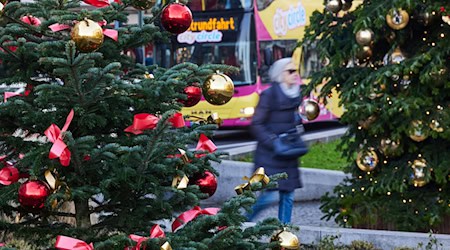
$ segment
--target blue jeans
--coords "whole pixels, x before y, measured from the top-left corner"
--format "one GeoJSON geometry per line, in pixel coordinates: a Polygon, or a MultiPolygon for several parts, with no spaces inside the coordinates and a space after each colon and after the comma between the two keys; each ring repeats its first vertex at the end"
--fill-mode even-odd
{"type": "Polygon", "coordinates": [[[256,203],[252,207],[253,212],[247,215],[248,221],[252,221],[257,214],[263,210],[267,208],[273,203],[279,201],[278,219],[283,223],[286,224],[291,222],[291,218],[293,205],[294,195],[294,191],[263,191],[257,199],[256,203]]]}

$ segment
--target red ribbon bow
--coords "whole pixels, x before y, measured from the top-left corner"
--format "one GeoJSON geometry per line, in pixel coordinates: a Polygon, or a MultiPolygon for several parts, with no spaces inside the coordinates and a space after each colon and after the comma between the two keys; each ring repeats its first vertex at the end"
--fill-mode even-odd
{"type": "Polygon", "coordinates": [[[19,176],[19,172],[16,167],[10,166],[9,166],[2,168],[0,171],[0,184],[7,186],[18,181],[20,177],[19,176]]]}
{"type": "MultiPolygon", "coordinates": [[[[136,246],[131,249],[132,250],[140,250],[141,244],[145,241],[150,238],[163,238],[165,237],[165,233],[164,232],[159,225],[158,226],[157,224],[153,226],[150,231],[150,237],[145,237],[137,235],[131,234],[130,233],[129,238],[136,242],[137,242],[136,246]]],[[[145,250],[145,246],[144,249],[145,250]]]]}
{"type": "MultiPolygon", "coordinates": [[[[105,7],[110,5],[110,1],[108,0],[83,0],[83,2],[85,2],[87,4],[97,7],[105,7]]],[[[114,2],[118,3],[122,3],[121,2],[120,0],[114,0],[114,2]]]]}
{"type": "Polygon", "coordinates": [[[49,155],[49,159],[53,159],[60,158],[61,165],[65,166],[69,166],[71,157],[71,153],[66,145],[62,139],[63,134],[68,128],[72,120],[74,115],[74,111],[72,109],[66,119],[66,121],[62,129],[62,130],[55,124],[50,125],[44,133],[47,137],[53,144],[52,148],[50,150],[49,155]]]}
{"type": "Polygon", "coordinates": [[[178,228],[184,224],[196,218],[197,216],[202,215],[213,215],[217,214],[220,209],[221,208],[214,208],[214,207],[202,209],[198,206],[195,206],[194,208],[185,212],[181,214],[176,218],[172,224],[172,230],[173,232],[178,228]]]}
{"type": "Polygon", "coordinates": [[[56,248],[62,250],[94,250],[94,247],[92,243],[88,244],[86,242],[73,238],[65,236],[58,235],[56,240],[55,247],[56,248]]]}
{"type": "MultiPolygon", "coordinates": [[[[216,145],[206,136],[207,135],[201,134],[199,138],[198,145],[197,143],[196,150],[199,151],[207,151],[211,153],[217,150],[217,149],[216,145]]],[[[204,154],[200,154],[195,156],[198,158],[200,158],[204,156],[204,154]]]]}
{"type": "Polygon", "coordinates": [[[134,117],[133,122],[131,126],[127,127],[124,131],[127,132],[135,134],[135,135],[142,134],[144,130],[150,129],[154,129],[156,126],[159,120],[159,118],[153,115],[146,113],[135,114],[134,117]]]}
{"type": "Polygon", "coordinates": [[[185,127],[185,121],[182,114],[183,113],[177,112],[170,118],[169,117],[169,122],[171,123],[173,127],[178,128],[185,127]]]}

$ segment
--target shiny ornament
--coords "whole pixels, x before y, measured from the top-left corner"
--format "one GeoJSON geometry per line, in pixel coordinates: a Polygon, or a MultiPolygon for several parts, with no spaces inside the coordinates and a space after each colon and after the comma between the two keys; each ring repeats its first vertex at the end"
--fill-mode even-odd
{"type": "Polygon", "coordinates": [[[327,0],[325,6],[326,9],[333,13],[338,13],[342,8],[342,4],[341,0],[327,0]]]}
{"type": "Polygon", "coordinates": [[[226,75],[221,73],[214,73],[206,79],[205,83],[204,83],[202,88],[204,97],[207,102],[213,105],[222,105],[230,101],[234,93],[234,84],[232,80],[226,75]]]}
{"type": "Polygon", "coordinates": [[[358,60],[363,62],[368,60],[373,54],[372,48],[369,46],[362,46],[364,47],[360,47],[356,54],[356,57],[358,60]]]}
{"type": "Polygon", "coordinates": [[[92,52],[98,49],[102,44],[104,39],[103,30],[99,24],[89,19],[85,19],[85,20],[78,22],[73,28],[71,32],[71,39],[75,42],[76,46],[80,51],[85,53],[92,52]]]}
{"type": "Polygon", "coordinates": [[[427,163],[425,159],[416,159],[418,160],[414,160],[413,164],[411,166],[413,172],[411,176],[411,180],[412,184],[416,187],[421,187],[427,184],[426,175],[427,167],[427,163]]]}
{"type": "Polygon", "coordinates": [[[356,38],[357,43],[362,46],[366,46],[371,45],[374,41],[374,32],[370,29],[362,29],[357,32],[355,36],[356,38]]]}
{"type": "Polygon", "coordinates": [[[348,0],[348,1],[343,0],[341,1],[342,3],[342,9],[340,10],[345,11],[347,11],[351,9],[352,5],[352,1],[348,0]]]}
{"type": "Polygon", "coordinates": [[[283,231],[277,232],[273,237],[272,235],[271,242],[275,241],[279,242],[279,247],[273,249],[279,249],[281,250],[286,249],[299,250],[300,248],[300,243],[297,236],[294,234],[285,230],[281,230],[283,231]]]}
{"type": "Polygon", "coordinates": [[[308,99],[303,101],[299,108],[299,114],[303,120],[307,120],[310,121],[315,119],[318,117],[320,113],[320,109],[319,104],[314,100],[312,99],[308,99]]]}
{"type": "Polygon", "coordinates": [[[217,184],[218,184],[216,176],[212,173],[208,171],[206,171],[203,173],[197,174],[190,178],[189,184],[199,186],[201,192],[205,194],[208,194],[210,198],[215,192],[217,188],[217,184]]]}
{"type": "Polygon", "coordinates": [[[188,95],[186,100],[182,99],[177,100],[184,105],[186,107],[190,107],[194,106],[201,100],[202,94],[202,90],[200,87],[196,86],[188,86],[184,88],[184,94],[188,95]]]}
{"type": "Polygon", "coordinates": [[[163,27],[168,31],[174,34],[179,34],[185,32],[189,28],[191,24],[193,19],[192,14],[190,10],[186,5],[178,3],[172,3],[164,8],[161,14],[161,22],[163,27]]]}
{"type": "Polygon", "coordinates": [[[423,122],[419,120],[415,120],[413,121],[412,121],[408,130],[408,136],[413,140],[417,142],[420,142],[425,140],[428,136],[428,132],[429,132],[427,128],[423,123],[423,122]]]}
{"type": "Polygon", "coordinates": [[[19,187],[18,194],[18,199],[21,206],[29,208],[35,208],[40,209],[44,207],[46,198],[50,195],[50,190],[48,186],[44,182],[37,180],[29,180],[24,183],[19,187]]]}
{"type": "Polygon", "coordinates": [[[439,132],[437,133],[441,133],[445,130],[444,129],[439,121],[435,119],[433,119],[429,125],[430,128],[434,131],[439,132]]]}
{"type": "Polygon", "coordinates": [[[20,20],[25,23],[29,24],[33,26],[39,26],[41,25],[41,21],[37,18],[33,16],[29,15],[28,15],[21,17],[20,20]]]}
{"type": "Polygon", "coordinates": [[[208,124],[217,124],[215,125],[221,126],[223,122],[223,121],[219,116],[217,112],[212,113],[210,116],[208,116],[206,120],[208,124]]]}
{"type": "Polygon", "coordinates": [[[393,64],[398,64],[402,62],[406,58],[404,54],[400,48],[398,47],[391,53],[390,58],[390,63],[393,64]]]}
{"type": "Polygon", "coordinates": [[[396,156],[400,154],[401,152],[400,147],[400,143],[399,141],[395,141],[388,138],[384,139],[382,139],[380,143],[380,149],[383,154],[387,156],[396,156]]]}
{"type": "Polygon", "coordinates": [[[135,9],[142,10],[146,10],[151,8],[155,5],[157,1],[155,0],[132,0],[131,3],[131,7],[132,5],[135,9]]]}
{"type": "Polygon", "coordinates": [[[386,21],[389,27],[395,30],[400,30],[406,27],[409,21],[409,15],[405,10],[401,9],[391,9],[387,15],[386,16],[386,21]]]}
{"type": "Polygon", "coordinates": [[[372,149],[366,149],[368,150],[363,150],[358,153],[357,156],[356,163],[359,168],[363,171],[367,172],[371,171],[377,167],[379,161],[378,156],[374,150],[372,149]]]}

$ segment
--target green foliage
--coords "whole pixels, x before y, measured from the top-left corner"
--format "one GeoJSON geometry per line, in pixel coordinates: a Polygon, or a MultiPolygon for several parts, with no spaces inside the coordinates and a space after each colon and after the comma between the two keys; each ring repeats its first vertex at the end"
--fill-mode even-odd
{"type": "MultiPolygon", "coordinates": [[[[0,81],[8,86],[7,91],[27,87],[30,92],[20,96],[15,96],[0,104],[0,155],[5,155],[21,173],[30,175],[17,182],[1,188],[0,197],[0,242],[21,249],[45,249],[53,247],[57,235],[65,235],[96,244],[94,249],[118,249],[137,244],[128,238],[131,233],[147,237],[152,226],[161,222],[174,220],[179,214],[199,204],[199,199],[206,197],[195,184],[183,189],[172,187],[172,179],[177,176],[191,176],[206,171],[216,172],[211,166],[211,161],[219,162],[220,153],[190,149],[198,142],[200,134],[211,135],[216,125],[194,125],[190,127],[175,128],[169,120],[182,107],[178,100],[187,98],[182,89],[195,82],[202,82],[215,71],[233,72],[235,68],[222,65],[198,65],[183,63],[169,69],[138,64],[125,52],[156,41],[168,40],[168,35],[153,24],[154,19],[146,19],[143,26],[129,25],[118,28],[118,42],[106,37],[101,47],[90,53],[80,53],[71,39],[70,30],[51,31],[49,26],[57,23],[73,26],[74,22],[88,18],[96,22],[105,20],[107,24],[102,28],[113,28],[113,21],[127,22],[127,8],[131,6],[128,0],[105,7],[88,10],[80,6],[80,1],[41,0],[30,2],[7,2],[2,15],[3,24],[0,28],[0,57],[4,71],[0,81]],[[50,171],[58,184],[46,199],[44,209],[35,209],[21,206],[18,200],[18,187],[28,178],[46,182],[45,171],[50,171]],[[53,144],[43,134],[52,123],[62,129],[68,115],[72,109],[75,115],[66,131],[62,131],[60,136],[71,153],[70,166],[62,166],[59,159],[49,159],[49,152],[53,144]],[[123,131],[133,123],[133,116],[141,113],[151,114],[159,118],[153,129],[144,129],[140,135],[123,131]],[[30,14],[43,21],[40,26],[32,26],[20,21],[20,17],[30,14]],[[184,150],[189,161],[182,161],[179,149],[184,150]],[[145,78],[145,72],[151,72],[155,78],[145,78]]],[[[217,215],[200,216],[174,233],[167,233],[166,240],[176,249],[264,249],[278,244],[259,241],[283,226],[276,220],[265,220],[253,228],[243,229],[243,210],[249,210],[255,199],[253,192],[247,191],[244,195],[238,196],[227,202],[217,215]]],[[[158,249],[162,239],[150,239],[146,243],[150,249],[158,249]]],[[[254,184],[252,190],[260,190],[262,185],[254,184]]],[[[161,11],[154,8],[154,17],[161,11]]]]}
{"type": "MultiPolygon", "coordinates": [[[[438,228],[450,215],[449,199],[450,128],[449,94],[450,84],[448,72],[450,66],[449,25],[441,20],[441,16],[449,15],[441,11],[441,7],[448,11],[448,1],[434,1],[404,0],[390,1],[373,0],[369,1],[353,1],[355,8],[350,11],[340,11],[337,15],[325,10],[321,12],[315,12],[311,18],[303,43],[315,43],[321,59],[329,59],[330,63],[312,76],[311,82],[305,90],[304,96],[321,84],[321,97],[326,98],[334,88],[338,90],[341,102],[346,109],[340,120],[349,126],[348,134],[342,138],[346,147],[341,150],[348,159],[354,159],[354,155],[363,150],[373,148],[378,156],[379,160],[375,169],[369,173],[361,171],[355,163],[349,164],[344,170],[353,176],[334,189],[334,194],[327,194],[323,199],[322,211],[331,219],[334,215],[341,225],[360,227],[373,227],[389,229],[427,231],[431,228],[438,228]],[[408,25],[404,29],[394,30],[386,24],[386,15],[394,8],[403,8],[410,16],[408,25]],[[362,46],[357,43],[355,38],[357,31],[369,28],[374,32],[374,38],[369,45],[372,53],[368,58],[360,55],[362,46]],[[424,180],[427,184],[421,188],[413,185],[414,171],[411,165],[416,159],[425,159],[427,166],[424,170],[424,180]],[[387,139],[400,143],[394,154],[390,155],[384,151],[380,141],[387,139]],[[427,137],[421,142],[413,140],[413,121],[422,121],[421,133],[427,137]],[[399,48],[405,59],[397,63],[391,63],[393,53],[399,48]],[[429,25],[424,25],[423,16],[427,13],[431,14],[429,25]]],[[[449,232],[447,228],[440,228],[440,232],[449,232]]]]}

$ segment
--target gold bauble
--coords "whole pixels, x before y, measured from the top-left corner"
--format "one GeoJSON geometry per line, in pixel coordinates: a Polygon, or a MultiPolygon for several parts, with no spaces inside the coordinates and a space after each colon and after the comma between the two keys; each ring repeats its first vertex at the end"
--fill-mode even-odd
{"type": "Polygon", "coordinates": [[[297,236],[294,234],[290,232],[283,230],[274,235],[271,239],[272,243],[274,241],[278,241],[280,244],[280,248],[273,248],[276,249],[292,249],[299,250],[300,248],[300,243],[297,236]]]}
{"type": "Polygon", "coordinates": [[[340,10],[345,11],[347,11],[351,9],[352,5],[352,1],[348,1],[342,0],[342,9],[340,10]]]}
{"type": "Polygon", "coordinates": [[[373,122],[377,119],[376,115],[372,115],[370,116],[365,120],[359,121],[358,123],[362,128],[367,130],[373,122]]]}
{"type": "Polygon", "coordinates": [[[102,45],[104,38],[103,31],[101,27],[98,23],[88,19],[85,19],[75,24],[71,32],[71,38],[75,43],[77,48],[82,52],[92,52],[98,49],[102,45]]]}
{"type": "Polygon", "coordinates": [[[325,5],[326,9],[333,13],[338,13],[342,8],[342,4],[341,0],[327,0],[327,1],[325,5]]]}
{"type": "Polygon", "coordinates": [[[213,105],[221,105],[225,104],[230,101],[234,93],[234,85],[231,79],[227,75],[220,73],[215,73],[208,77],[203,85],[202,90],[205,100],[209,103],[213,105]]]}
{"type": "Polygon", "coordinates": [[[359,61],[365,61],[369,59],[372,56],[373,52],[371,48],[372,47],[367,46],[363,46],[362,48],[361,46],[357,52],[356,56],[359,61]]]}
{"type": "Polygon", "coordinates": [[[427,164],[426,160],[424,159],[416,159],[418,160],[414,160],[413,164],[411,166],[413,173],[411,177],[413,185],[416,187],[421,187],[427,184],[426,178],[427,164]]]}
{"type": "Polygon", "coordinates": [[[393,64],[398,64],[402,62],[406,58],[404,54],[398,46],[397,49],[396,47],[392,53],[391,52],[390,59],[390,63],[393,64]]]}
{"type": "Polygon", "coordinates": [[[371,45],[374,41],[374,33],[371,29],[367,28],[369,29],[363,29],[358,31],[355,36],[356,38],[357,43],[362,46],[366,46],[371,45]]]}
{"type": "Polygon", "coordinates": [[[320,112],[320,108],[318,103],[314,100],[312,99],[308,99],[303,101],[299,108],[299,113],[302,118],[302,119],[310,121],[315,119],[319,116],[320,112]]]}
{"type": "Polygon", "coordinates": [[[357,155],[356,163],[359,168],[363,171],[368,172],[373,170],[377,166],[379,161],[378,156],[374,150],[372,149],[367,149],[359,152],[357,155]]]}
{"type": "Polygon", "coordinates": [[[428,136],[428,130],[421,120],[415,120],[411,122],[410,127],[408,130],[408,136],[413,140],[417,142],[420,142],[425,140],[428,136]]]}
{"type": "Polygon", "coordinates": [[[131,3],[132,6],[137,9],[142,10],[146,10],[151,8],[156,5],[157,0],[132,0],[131,3]]]}
{"type": "Polygon", "coordinates": [[[395,156],[401,153],[400,146],[400,141],[395,141],[388,138],[384,139],[383,138],[380,142],[380,149],[383,154],[387,156],[395,156]]]}
{"type": "Polygon", "coordinates": [[[405,28],[409,21],[409,15],[405,10],[401,9],[391,9],[387,15],[386,16],[386,21],[389,27],[395,30],[399,30],[405,28]]]}

